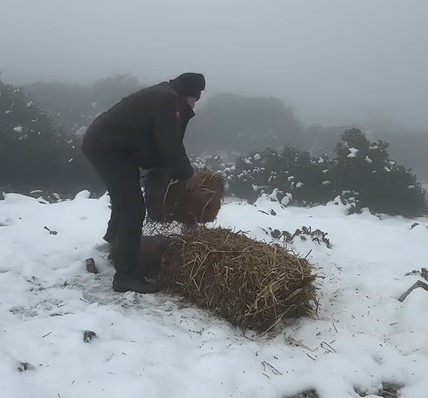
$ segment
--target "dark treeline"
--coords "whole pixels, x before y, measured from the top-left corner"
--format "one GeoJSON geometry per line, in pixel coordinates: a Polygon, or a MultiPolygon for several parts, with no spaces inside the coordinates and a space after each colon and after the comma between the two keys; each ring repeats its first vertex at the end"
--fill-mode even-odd
{"type": "MultiPolygon", "coordinates": [[[[234,164],[232,173],[226,173],[232,188],[231,193],[247,199],[253,199],[264,192],[275,190],[292,195],[295,204],[325,203],[343,191],[357,191],[362,202],[375,211],[384,211],[391,214],[416,215],[425,209],[421,184],[428,181],[425,152],[428,142],[428,132],[420,133],[405,131],[381,131],[363,134],[354,126],[340,126],[327,128],[318,126],[307,127],[295,116],[292,108],[275,98],[248,97],[229,93],[211,95],[200,105],[195,118],[191,121],[186,139],[188,152],[198,156],[221,155],[225,163],[234,164]],[[251,170],[248,154],[263,153],[261,162],[270,166],[251,170]],[[344,141],[344,131],[357,131],[356,139],[344,141]],[[295,178],[299,177],[302,186],[296,188],[287,173],[292,173],[295,178]],[[386,192],[395,198],[397,202],[384,202],[386,192]],[[329,181],[324,174],[328,168],[333,178],[329,181]],[[382,155],[377,156],[373,149],[382,147],[382,155]],[[342,142],[347,142],[342,151],[338,149],[342,142]],[[382,160],[377,163],[373,161],[373,156],[382,160]],[[321,155],[325,164],[317,162],[321,155]],[[360,155],[354,157],[354,151],[360,155]]],[[[97,116],[125,96],[144,86],[135,78],[126,74],[100,80],[89,86],[60,83],[34,83],[20,88],[0,82],[0,186],[3,190],[25,192],[35,188],[71,193],[86,189],[100,195],[104,189],[98,178],[81,153],[80,140],[86,129],[97,116]]]]}
{"type": "MultiPolygon", "coordinates": [[[[274,148],[283,145],[290,145],[302,150],[308,150],[314,155],[333,154],[337,143],[344,131],[350,128],[360,128],[364,131],[364,126],[353,125],[325,127],[315,125],[308,127],[294,115],[292,107],[286,106],[282,100],[271,98],[248,97],[230,93],[221,93],[210,96],[198,109],[197,117],[191,121],[186,139],[186,143],[190,152],[199,155],[203,153],[245,153],[270,147],[274,148]]],[[[110,107],[121,98],[145,86],[137,78],[127,75],[119,75],[109,78],[101,79],[89,86],[65,83],[35,83],[22,86],[23,91],[27,93],[33,102],[49,114],[58,128],[67,136],[81,135],[96,116],[110,107]]],[[[371,133],[373,139],[379,139],[389,142],[389,154],[403,165],[412,169],[421,180],[428,184],[428,170],[425,151],[428,146],[428,131],[419,132],[396,129],[392,130],[376,130],[371,133]]]]}
{"type": "Polygon", "coordinates": [[[46,111],[52,118],[57,128],[67,135],[81,134],[98,114],[108,109],[123,97],[136,91],[142,87],[137,78],[127,75],[116,75],[118,76],[98,80],[91,85],[82,85],[59,82],[53,83],[38,82],[21,86],[22,89],[36,105],[46,111]]]}

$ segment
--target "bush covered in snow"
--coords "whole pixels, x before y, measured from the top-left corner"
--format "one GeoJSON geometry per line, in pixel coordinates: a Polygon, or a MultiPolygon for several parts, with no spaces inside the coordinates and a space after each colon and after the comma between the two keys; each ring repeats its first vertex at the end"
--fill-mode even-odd
{"type": "Polygon", "coordinates": [[[50,116],[35,105],[19,88],[0,82],[0,186],[4,187],[53,188],[62,187],[67,190],[79,190],[89,186],[94,187],[99,185],[98,180],[81,153],[80,149],[75,146],[72,140],[68,140],[55,128],[50,116]]]}
{"type": "Polygon", "coordinates": [[[266,196],[285,205],[309,205],[324,204],[337,198],[350,207],[349,213],[360,212],[362,208],[368,208],[373,212],[381,212],[394,215],[416,216],[427,210],[424,198],[424,190],[411,171],[389,159],[387,150],[388,144],[382,141],[370,142],[359,129],[352,129],[345,132],[336,149],[336,158],[332,159],[325,156],[313,156],[308,152],[302,152],[289,146],[276,150],[270,148],[244,156],[237,157],[234,165],[224,163],[219,156],[203,159],[199,158],[194,160],[197,168],[208,168],[222,173],[226,180],[229,194],[254,202],[259,197],[266,196]]]}
{"type": "Polygon", "coordinates": [[[237,158],[233,173],[229,177],[230,192],[235,195],[253,201],[263,194],[268,194],[273,200],[277,200],[284,204],[291,203],[301,205],[324,203],[333,197],[333,188],[330,176],[332,163],[329,159],[322,157],[313,157],[307,152],[301,152],[294,148],[288,146],[278,150],[269,149],[237,158]]]}
{"type": "Polygon", "coordinates": [[[341,190],[350,190],[358,193],[358,200],[362,207],[367,207],[373,212],[382,212],[394,215],[417,216],[426,209],[424,196],[425,192],[412,171],[390,159],[387,151],[388,143],[381,141],[370,142],[365,135],[359,129],[352,129],[345,132],[342,136],[342,141],[336,146],[336,158],[334,174],[334,178],[341,190]]]}

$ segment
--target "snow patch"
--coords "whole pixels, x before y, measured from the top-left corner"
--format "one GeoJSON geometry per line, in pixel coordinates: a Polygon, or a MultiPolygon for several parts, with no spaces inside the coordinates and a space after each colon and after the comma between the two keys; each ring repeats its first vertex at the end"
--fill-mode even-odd
{"type": "Polygon", "coordinates": [[[424,316],[428,303],[428,293],[417,288],[402,304],[396,299],[418,279],[418,275],[405,275],[417,265],[427,265],[428,217],[408,219],[383,215],[382,220],[367,212],[345,216],[346,207],[337,196],[335,203],[309,208],[285,207],[266,196],[252,205],[236,200],[226,201],[213,225],[244,231],[254,239],[271,242],[270,229],[292,232],[304,226],[325,231],[333,245],[331,250],[310,240],[295,239],[289,248],[306,256],[315,268],[320,306],[318,319],[294,319],[274,338],[262,337],[233,328],[226,322],[190,305],[183,305],[179,298],[165,293],[146,295],[114,293],[110,288],[114,270],[102,245],[102,238],[110,215],[108,194],[99,199],[89,199],[89,192],[83,191],[75,197],[79,199],[43,205],[35,199],[16,194],[6,194],[0,205],[0,220],[6,221],[0,227],[0,270],[1,298],[0,371],[3,391],[10,397],[118,397],[125,391],[127,398],[148,397],[206,398],[237,396],[259,398],[292,396],[306,389],[314,388],[321,397],[340,398],[356,396],[355,387],[373,396],[382,382],[392,381],[405,386],[400,392],[400,398],[425,398],[428,390],[428,346],[427,341],[428,317],[424,316]],[[96,275],[86,273],[84,259],[93,257],[100,272],[96,275]],[[98,336],[88,343],[84,341],[84,331],[93,331],[98,336]],[[275,218],[259,212],[275,210],[275,218]],[[408,229],[416,221],[421,227],[408,229]],[[49,234],[45,226],[58,234],[49,234]]]}
{"type": "Polygon", "coordinates": [[[356,157],[356,156],[359,151],[357,148],[354,148],[352,147],[347,149],[351,152],[347,155],[347,158],[352,158],[356,157]]]}

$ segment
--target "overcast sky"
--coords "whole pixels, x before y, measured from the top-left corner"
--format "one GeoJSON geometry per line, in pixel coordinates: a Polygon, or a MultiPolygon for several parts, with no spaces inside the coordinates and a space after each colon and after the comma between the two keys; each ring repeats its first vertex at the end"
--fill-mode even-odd
{"type": "Polygon", "coordinates": [[[296,115],[308,124],[333,125],[356,122],[369,129],[382,125],[420,129],[428,129],[428,0],[257,0],[161,0],[155,1],[133,0],[0,0],[0,70],[4,81],[17,84],[41,80],[48,81],[88,82],[119,73],[132,73],[143,82],[152,83],[175,76],[184,71],[204,72],[207,79],[207,92],[229,91],[243,94],[280,97],[295,108],[296,115]]]}

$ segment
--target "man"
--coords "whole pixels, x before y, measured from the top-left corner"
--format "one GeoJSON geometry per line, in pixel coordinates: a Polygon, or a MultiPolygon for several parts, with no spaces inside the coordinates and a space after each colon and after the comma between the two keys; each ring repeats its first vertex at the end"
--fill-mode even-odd
{"type": "Polygon", "coordinates": [[[109,193],[111,201],[111,216],[104,240],[110,243],[115,242],[115,253],[113,259],[116,272],[113,282],[113,289],[118,292],[133,291],[141,293],[152,293],[159,290],[158,282],[140,277],[137,269],[139,249],[146,209],[141,189],[139,168],[147,170],[166,170],[172,179],[185,181],[187,190],[193,189],[193,170],[183,144],[183,138],[188,122],[194,115],[194,107],[205,87],[205,79],[202,74],[192,73],[184,73],[176,78],[141,90],[123,99],[109,110],[98,117],[87,130],[82,145],[83,152],[100,176],[109,193]]]}

